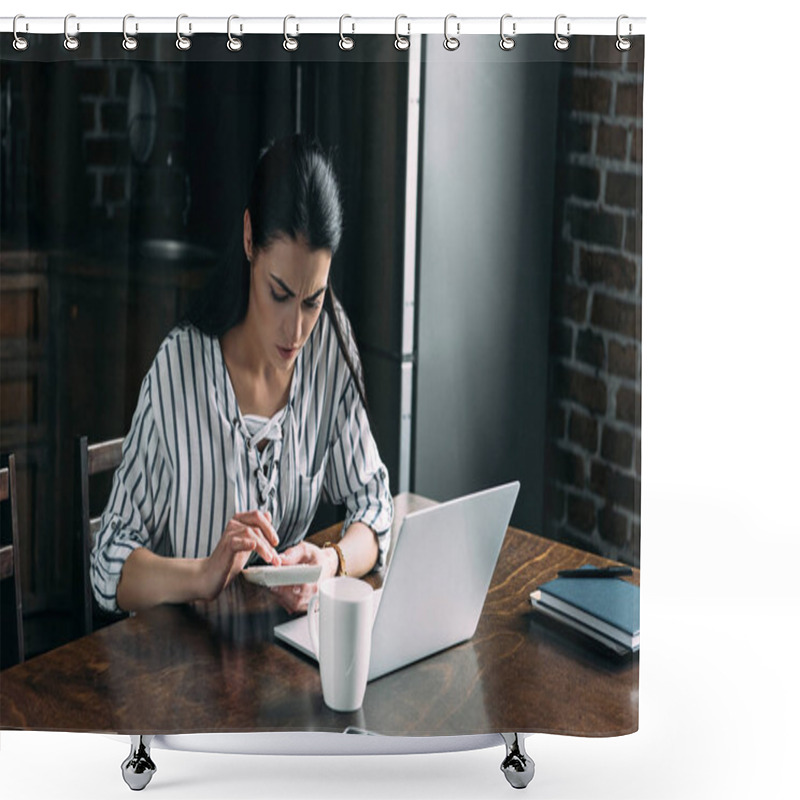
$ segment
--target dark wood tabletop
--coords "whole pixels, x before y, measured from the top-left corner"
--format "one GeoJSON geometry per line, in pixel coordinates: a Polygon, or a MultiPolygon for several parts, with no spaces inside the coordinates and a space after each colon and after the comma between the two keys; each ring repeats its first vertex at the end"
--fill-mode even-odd
{"type": "MultiPolygon", "coordinates": [[[[80,732],[168,733],[312,730],[340,732],[352,725],[386,735],[457,735],[507,731],[542,732],[592,736],[618,735],[635,731],[638,725],[638,654],[617,657],[549,621],[533,609],[528,595],[540,584],[556,577],[558,570],[590,563],[602,566],[613,562],[514,528],[509,528],[475,636],[469,641],[369,683],[362,709],[349,715],[329,710],[323,702],[317,665],[273,638],[273,626],[289,618],[267,590],[238,578],[213,602],[179,606],[162,606],[131,617],[0,673],[0,727],[8,729],[64,730],[80,732]]],[[[396,497],[395,529],[406,513],[431,503],[411,494],[396,497]]],[[[337,525],[310,538],[318,543],[338,535],[337,525]]],[[[377,572],[366,579],[377,588],[383,581],[377,572]]],[[[633,582],[639,583],[639,571],[634,569],[633,582]]]]}

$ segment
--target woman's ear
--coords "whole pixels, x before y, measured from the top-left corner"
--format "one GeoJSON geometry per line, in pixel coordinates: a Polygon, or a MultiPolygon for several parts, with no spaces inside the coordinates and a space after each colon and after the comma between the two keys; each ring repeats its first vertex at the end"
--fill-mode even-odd
{"type": "Polygon", "coordinates": [[[252,262],[252,229],[249,208],[247,208],[244,213],[243,236],[243,240],[244,250],[248,261],[252,262]]]}

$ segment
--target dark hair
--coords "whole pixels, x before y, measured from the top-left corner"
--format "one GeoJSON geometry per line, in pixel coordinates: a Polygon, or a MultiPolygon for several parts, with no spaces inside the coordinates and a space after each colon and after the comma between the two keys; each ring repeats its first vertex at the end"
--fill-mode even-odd
{"type": "MultiPolygon", "coordinates": [[[[327,249],[334,255],[342,237],[343,216],[338,183],[331,160],[316,140],[302,134],[295,134],[272,143],[262,152],[253,175],[247,207],[250,213],[254,250],[269,247],[277,238],[288,237],[295,241],[304,240],[311,250],[327,249]]],[[[188,321],[206,334],[221,336],[243,320],[248,310],[250,283],[250,265],[243,250],[240,223],[238,239],[228,257],[222,259],[187,316],[188,321]]],[[[329,282],[323,307],[327,313],[362,402],[366,406],[363,378],[346,343],[342,329],[347,325],[342,308],[329,282]]]]}

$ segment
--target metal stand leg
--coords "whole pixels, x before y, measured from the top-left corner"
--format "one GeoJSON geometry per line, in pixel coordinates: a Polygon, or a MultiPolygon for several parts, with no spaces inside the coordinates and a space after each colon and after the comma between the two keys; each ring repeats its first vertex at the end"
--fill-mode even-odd
{"type": "Polygon", "coordinates": [[[150,743],[154,737],[150,735],[130,735],[131,743],[130,753],[121,766],[123,779],[132,790],[138,791],[144,789],[149,783],[157,769],[150,756],[150,743]]]}
{"type": "Polygon", "coordinates": [[[533,760],[527,754],[524,747],[524,739],[522,734],[514,733],[501,733],[506,745],[507,755],[501,765],[501,769],[512,788],[524,789],[534,777],[535,767],[533,760]]]}

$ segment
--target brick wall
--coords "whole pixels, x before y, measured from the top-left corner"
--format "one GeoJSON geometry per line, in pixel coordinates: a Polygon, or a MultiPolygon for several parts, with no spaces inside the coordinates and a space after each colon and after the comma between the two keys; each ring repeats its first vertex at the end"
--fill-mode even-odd
{"type": "Polygon", "coordinates": [[[152,235],[166,235],[183,227],[182,211],[184,206],[185,175],[182,157],[185,134],[184,64],[152,61],[138,66],[123,60],[108,60],[76,63],[77,81],[91,221],[113,235],[127,235],[131,225],[131,216],[147,215],[152,235]],[[134,161],[129,141],[129,99],[135,69],[142,69],[152,82],[157,108],[156,117],[157,133],[155,146],[145,164],[139,165],[134,161]]]}
{"type": "Polygon", "coordinates": [[[549,536],[633,564],[639,564],[641,453],[640,420],[641,394],[641,301],[642,61],[616,50],[613,37],[576,37],[572,42],[574,63],[565,67],[560,86],[560,103],[555,250],[551,298],[547,516],[549,536]]]}

